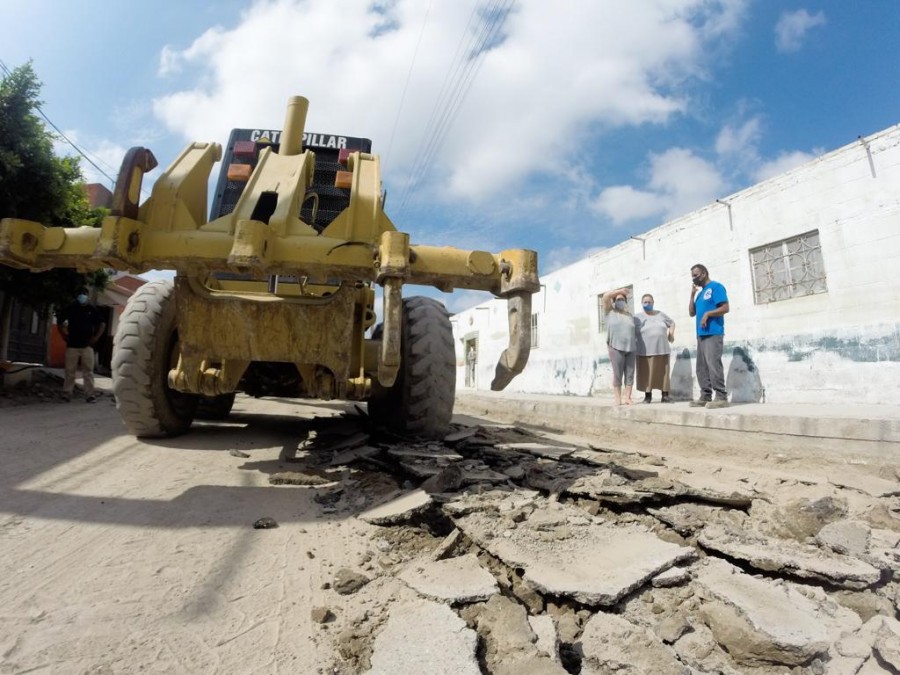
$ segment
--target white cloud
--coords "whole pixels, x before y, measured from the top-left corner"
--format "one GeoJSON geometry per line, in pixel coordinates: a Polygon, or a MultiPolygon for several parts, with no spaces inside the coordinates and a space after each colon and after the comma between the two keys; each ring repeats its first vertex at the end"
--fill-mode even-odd
{"type": "Polygon", "coordinates": [[[673,148],[652,158],[652,176],[649,186],[668,197],[666,217],[679,216],[703,205],[721,195],[726,185],[721,175],[713,164],[695,155],[689,150],[682,148],[673,148]]]}
{"type": "Polygon", "coordinates": [[[737,126],[727,125],[722,128],[716,140],[715,147],[717,153],[724,156],[739,155],[756,155],[758,144],[762,134],[760,117],[755,117],[737,126]]]}
{"type": "MultiPolygon", "coordinates": [[[[554,159],[582,152],[586,130],[665,122],[688,106],[678,87],[688,79],[706,76],[709,44],[727,36],[738,25],[746,0],[671,0],[635,3],[628,0],[588,3],[575,0],[520,0],[506,21],[500,39],[485,54],[467,92],[463,86],[450,98],[459,110],[445,119],[447,137],[428,169],[427,199],[478,201],[495,196],[537,173],[555,171],[554,159]]],[[[191,72],[193,86],[155,99],[154,112],[168,127],[189,139],[224,141],[231,127],[280,127],[284,105],[289,95],[302,94],[311,100],[307,129],[371,137],[385,160],[385,179],[395,194],[402,189],[416,158],[422,155],[425,129],[451,69],[461,64],[453,58],[471,43],[473,2],[421,2],[405,0],[374,5],[366,0],[256,1],[234,29],[211,28],[182,51],[168,45],[160,56],[160,73],[191,72]]],[[[448,114],[449,107],[436,111],[439,116],[448,114]]]]}
{"type": "Polygon", "coordinates": [[[617,225],[623,224],[630,221],[643,219],[663,213],[666,209],[666,201],[664,196],[647,191],[638,190],[630,186],[613,186],[603,190],[594,203],[594,209],[606,215],[617,225]]]}
{"type": "Polygon", "coordinates": [[[783,152],[774,159],[764,163],[755,171],[754,177],[757,182],[760,182],[770,178],[813,160],[818,154],[822,154],[821,150],[815,154],[799,151],[783,152]]]}
{"type": "Polygon", "coordinates": [[[591,247],[587,248],[579,247],[565,246],[542,252],[539,258],[539,271],[542,276],[565,267],[605,249],[605,247],[591,247]]]}
{"type": "Polygon", "coordinates": [[[165,45],[161,52],[159,62],[158,75],[164,77],[181,71],[181,59],[180,55],[176,49],[169,45],[165,45]]]}
{"type": "Polygon", "coordinates": [[[726,183],[717,169],[712,163],[683,148],[672,148],[662,153],[650,156],[650,177],[644,189],[640,190],[630,186],[615,186],[604,189],[593,204],[594,208],[608,217],[616,224],[623,224],[632,221],[659,215],[667,219],[679,216],[712,201],[723,193],[726,183]]]}
{"type": "Polygon", "coordinates": [[[825,14],[821,11],[811,15],[805,8],[792,12],[782,12],[775,27],[775,40],[778,51],[785,53],[795,52],[801,49],[809,29],[826,24],[825,14]]]}

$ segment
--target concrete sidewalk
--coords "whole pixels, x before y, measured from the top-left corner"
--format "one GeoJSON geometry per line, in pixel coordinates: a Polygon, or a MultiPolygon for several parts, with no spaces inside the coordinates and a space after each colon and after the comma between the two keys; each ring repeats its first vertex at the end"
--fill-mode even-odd
{"type": "Polygon", "coordinates": [[[689,428],[762,433],[811,438],[895,443],[900,453],[900,405],[767,403],[763,404],[735,404],[728,408],[711,410],[690,407],[688,402],[636,404],[616,407],[611,400],[587,397],[542,395],[499,392],[457,390],[455,412],[466,414],[498,414],[524,422],[562,428],[570,431],[589,430],[598,426],[616,426],[626,423],[639,423],[669,425],[689,428]]]}

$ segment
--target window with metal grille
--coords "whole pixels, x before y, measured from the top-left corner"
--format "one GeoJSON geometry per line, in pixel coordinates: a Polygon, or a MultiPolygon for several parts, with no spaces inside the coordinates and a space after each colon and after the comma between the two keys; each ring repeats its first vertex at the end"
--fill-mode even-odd
{"type": "Polygon", "coordinates": [[[534,349],[540,347],[539,332],[539,313],[532,313],[531,318],[531,348],[534,349]]]}
{"type": "Polygon", "coordinates": [[[762,304],[814,294],[827,292],[826,276],[818,230],[813,231],[749,250],[753,276],[755,304],[762,304]]]}

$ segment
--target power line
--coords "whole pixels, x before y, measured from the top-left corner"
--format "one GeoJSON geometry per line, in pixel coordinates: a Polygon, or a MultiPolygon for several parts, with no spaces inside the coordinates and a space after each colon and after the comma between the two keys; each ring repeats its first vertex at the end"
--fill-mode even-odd
{"type": "Polygon", "coordinates": [[[489,48],[494,43],[516,0],[493,0],[492,4],[481,13],[478,28],[470,30],[477,11],[477,5],[473,10],[466,28],[469,40],[464,53],[459,55],[465,38],[461,38],[456,54],[446,76],[423,136],[422,149],[417,156],[401,195],[398,211],[403,211],[415,193],[415,189],[425,178],[435,156],[440,150],[458,112],[468,93],[489,48]],[[452,81],[448,88],[447,81],[452,81]]]}
{"type": "Polygon", "coordinates": [[[464,30],[457,45],[457,49],[446,73],[420,142],[420,152],[416,153],[415,160],[401,194],[398,211],[402,211],[408,202],[411,191],[416,184],[425,165],[425,156],[435,135],[438,116],[445,108],[444,103],[445,99],[450,97],[450,91],[456,86],[449,83],[459,70],[464,62],[464,55],[470,51],[476,32],[474,28],[476,18],[478,14],[478,6],[476,2],[473,7],[464,30]],[[463,45],[468,35],[469,43],[464,51],[463,45]]]}
{"type": "MultiPolygon", "coordinates": [[[[60,137],[70,145],[92,166],[102,175],[106,177],[112,185],[115,185],[115,180],[95,163],[79,146],[65,135],[49,118],[37,104],[35,108],[41,116],[57,133],[60,137]]],[[[12,74],[8,67],[0,59],[0,68],[8,77],[12,74]]]]}
{"type": "Polygon", "coordinates": [[[390,138],[384,157],[382,164],[382,170],[383,172],[390,154],[398,126],[408,87],[428,20],[432,4],[432,0],[430,0],[424,16],[421,30],[413,54],[405,83],[402,92],[390,138]]]}

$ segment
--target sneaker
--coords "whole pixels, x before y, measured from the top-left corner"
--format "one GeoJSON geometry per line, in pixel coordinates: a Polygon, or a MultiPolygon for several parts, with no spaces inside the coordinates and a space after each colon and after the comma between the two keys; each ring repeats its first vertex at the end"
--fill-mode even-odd
{"type": "Polygon", "coordinates": [[[87,397],[86,396],[85,402],[88,403],[93,403],[96,401],[96,397],[97,396],[91,395],[87,397]]]}
{"type": "Polygon", "coordinates": [[[702,399],[694,400],[689,403],[690,407],[704,407],[711,402],[709,399],[702,399]]]}
{"type": "Polygon", "coordinates": [[[670,397],[668,392],[664,392],[662,393],[661,402],[664,403],[670,403],[671,401],[670,397]]]}
{"type": "Polygon", "coordinates": [[[721,408],[725,408],[729,407],[729,403],[727,399],[715,399],[717,400],[710,401],[706,404],[706,408],[711,409],[721,408]]]}
{"type": "Polygon", "coordinates": [[[652,402],[652,392],[646,392],[644,397],[643,402],[648,404],[652,402]]]}

